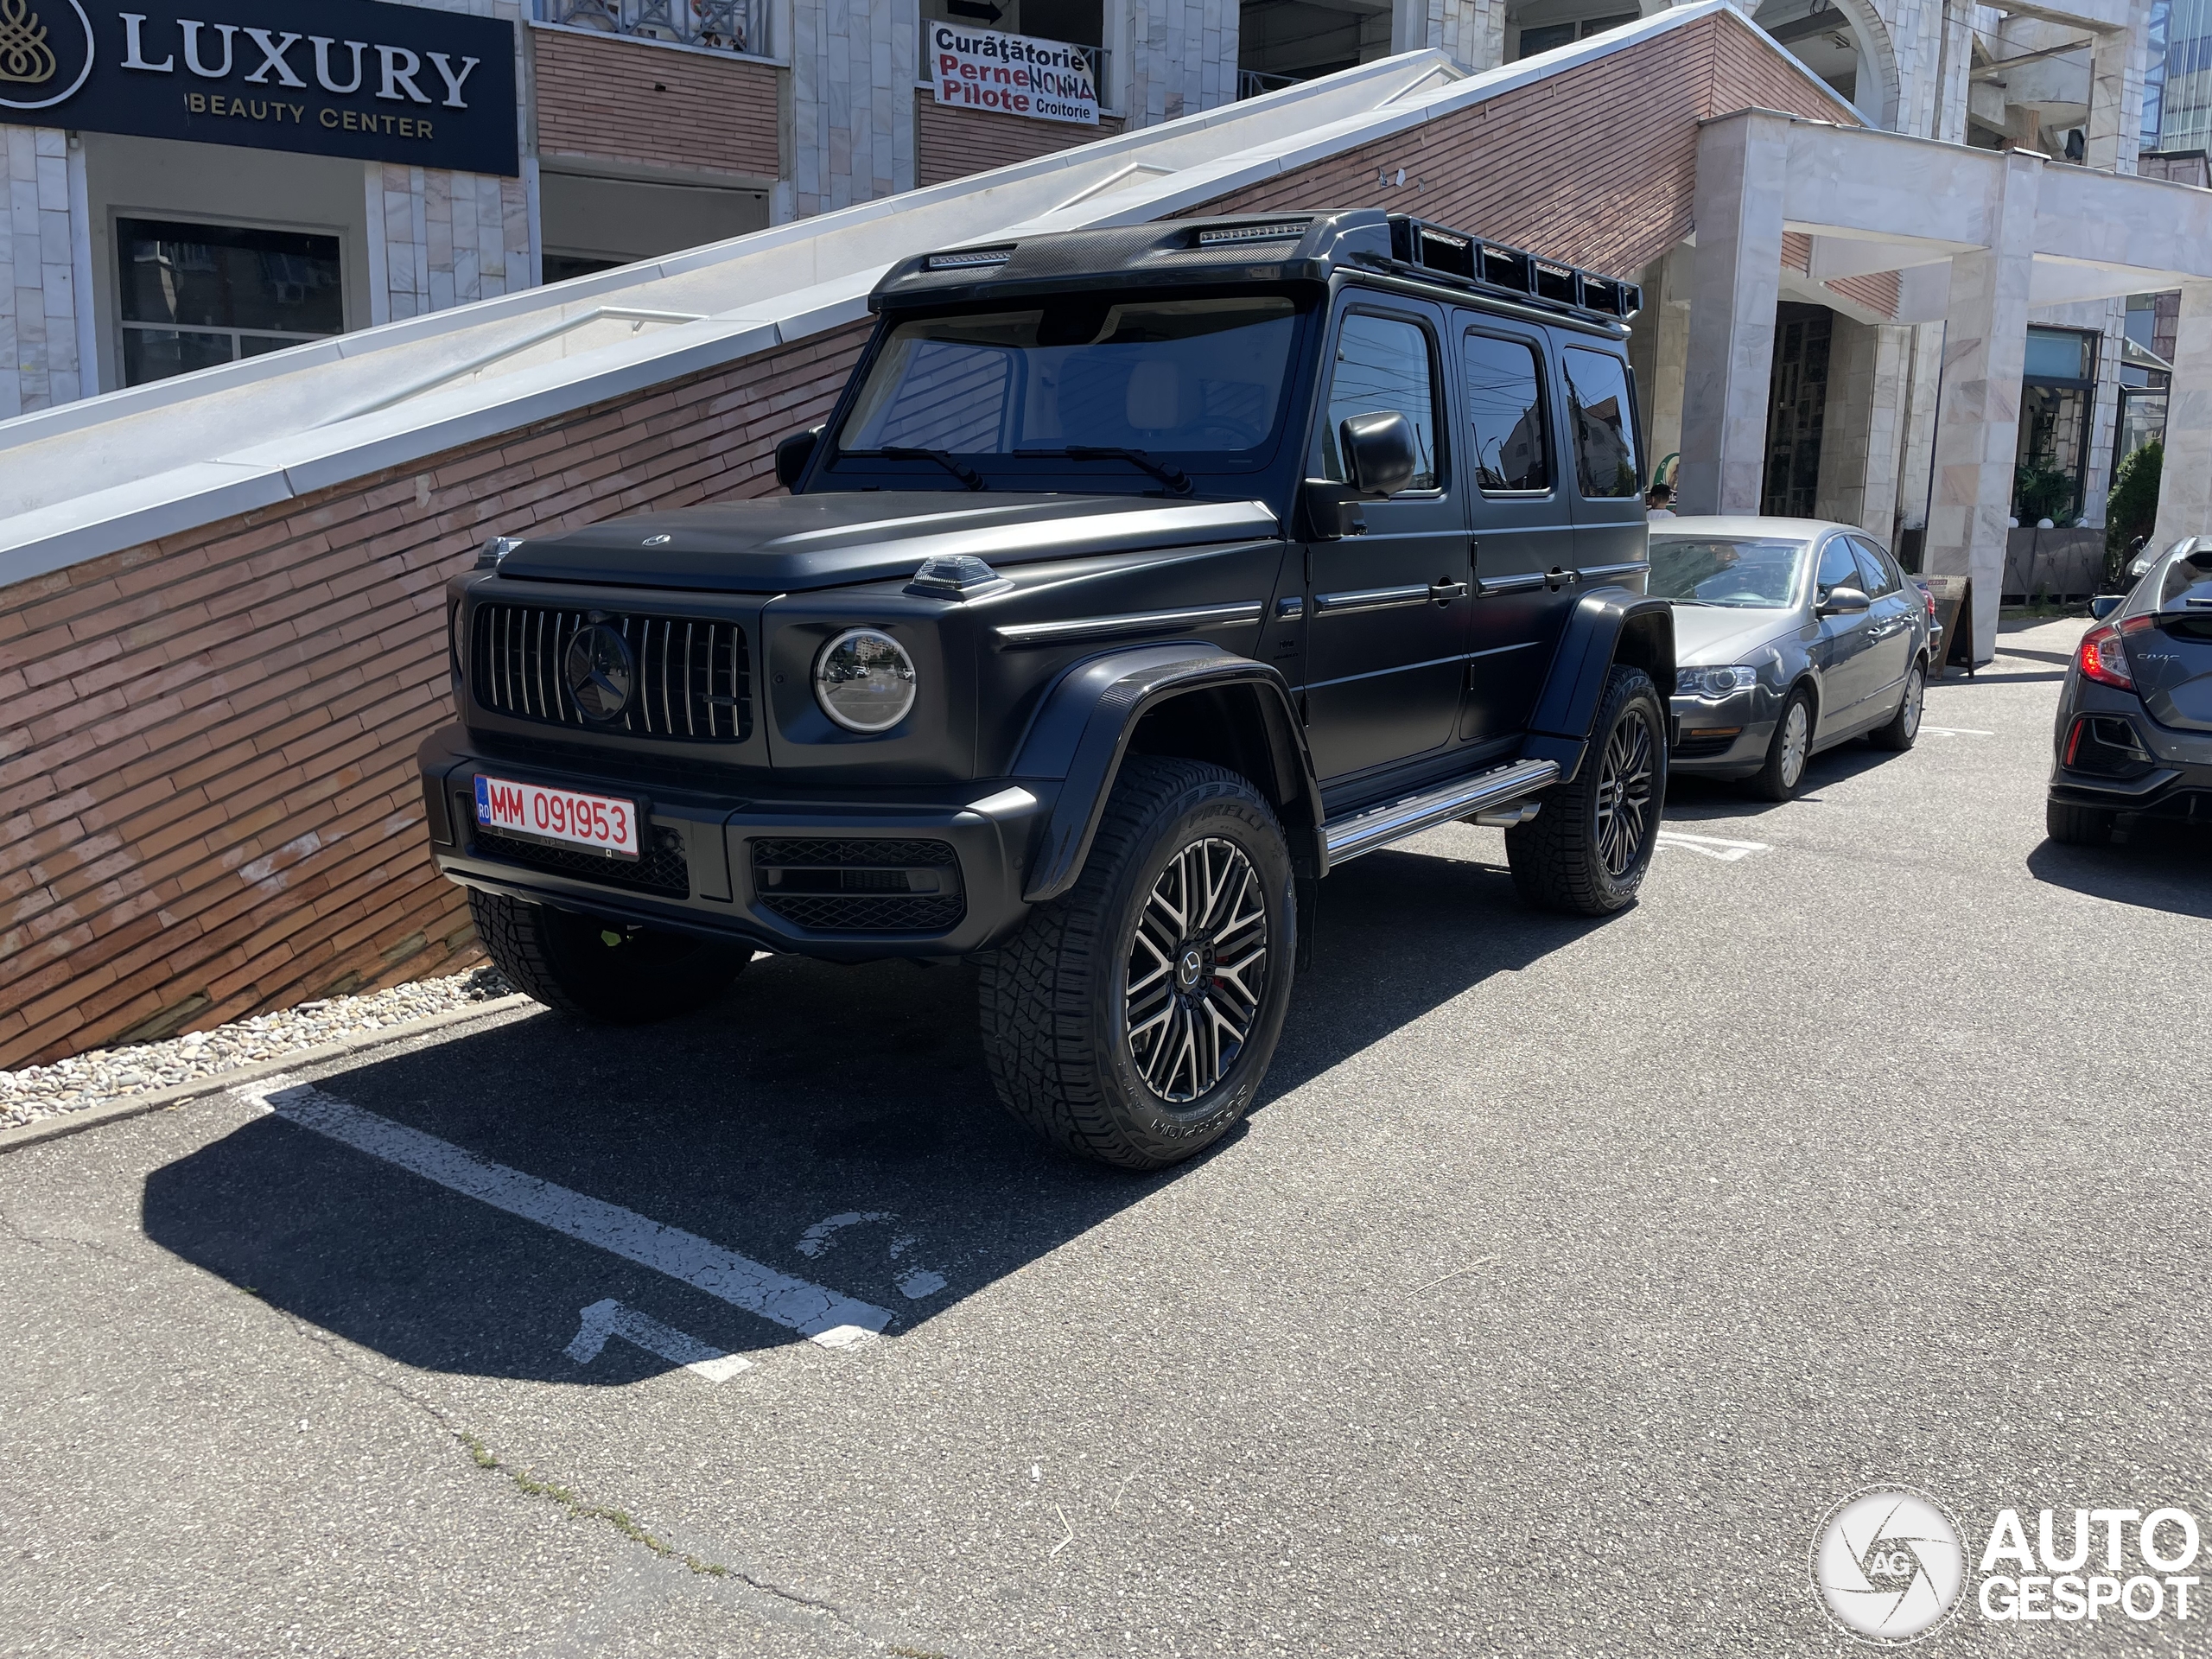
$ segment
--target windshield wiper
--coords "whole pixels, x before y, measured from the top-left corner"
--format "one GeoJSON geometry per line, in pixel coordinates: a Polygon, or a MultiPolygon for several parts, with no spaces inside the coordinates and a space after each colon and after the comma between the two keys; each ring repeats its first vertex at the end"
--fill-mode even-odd
{"type": "Polygon", "coordinates": [[[1122,459],[1154,476],[1176,495],[1190,494],[1195,486],[1187,474],[1173,464],[1155,461],[1144,450],[1118,446],[1072,445],[1056,449],[1019,449],[1013,452],[1019,456],[1035,458],[1065,458],[1080,461],[1096,459],[1122,459]]]}
{"type": "Polygon", "coordinates": [[[950,452],[941,449],[906,446],[884,446],[874,451],[846,451],[847,455],[862,457],[875,455],[891,459],[925,460],[937,463],[950,472],[971,492],[985,491],[988,484],[978,472],[957,459],[950,452]]]}

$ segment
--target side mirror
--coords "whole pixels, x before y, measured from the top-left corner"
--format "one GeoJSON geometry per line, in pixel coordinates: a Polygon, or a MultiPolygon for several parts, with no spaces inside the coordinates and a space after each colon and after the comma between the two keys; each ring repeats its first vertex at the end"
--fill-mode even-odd
{"type": "Polygon", "coordinates": [[[2100,594],[2093,597],[2090,601],[2090,609],[2093,619],[2101,621],[2111,616],[2125,601],[2126,594],[2100,594]]]}
{"type": "Polygon", "coordinates": [[[823,426],[816,426],[787,437],[778,443],[774,452],[774,468],[779,483],[787,491],[792,490],[809,463],[825,429],[823,426]]]}
{"type": "Polygon", "coordinates": [[[1863,613],[1870,610],[1871,600],[1864,591],[1855,588],[1839,585],[1829,589],[1826,599],[1816,607],[1816,615],[1821,617],[1863,613]]]}
{"type": "Polygon", "coordinates": [[[1339,425],[1340,445],[1353,489],[1365,496],[1389,497],[1408,486],[1418,465],[1413,428],[1403,414],[1393,411],[1370,413],[1347,417],[1339,425]]]}
{"type": "Polygon", "coordinates": [[[2125,572],[2131,581],[2140,580],[2149,570],[2153,561],[2152,555],[2145,553],[2131,561],[2125,572]]]}

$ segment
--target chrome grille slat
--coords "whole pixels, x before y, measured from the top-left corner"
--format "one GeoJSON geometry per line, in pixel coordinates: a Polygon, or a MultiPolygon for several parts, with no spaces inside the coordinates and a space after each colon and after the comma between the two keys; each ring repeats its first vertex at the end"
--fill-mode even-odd
{"type": "MultiPolygon", "coordinates": [[[[632,701],[613,729],[651,737],[698,741],[741,742],[750,735],[750,652],[739,624],[721,619],[639,613],[601,614],[629,645],[636,669],[632,701]],[[677,649],[677,624],[683,623],[682,650],[677,649]]],[[[480,708],[513,718],[584,729],[607,729],[587,719],[566,682],[565,646],[578,631],[591,625],[591,613],[533,605],[496,602],[479,606],[469,632],[476,645],[471,668],[472,695],[480,708]]]]}

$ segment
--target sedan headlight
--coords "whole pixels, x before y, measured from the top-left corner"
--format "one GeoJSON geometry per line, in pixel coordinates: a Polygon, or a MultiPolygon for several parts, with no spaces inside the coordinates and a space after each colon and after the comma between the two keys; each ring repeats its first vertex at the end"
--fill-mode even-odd
{"type": "Polygon", "coordinates": [[[1709,667],[1687,667],[1677,670],[1676,693],[1718,700],[1751,688],[1757,683],[1756,671],[1748,665],[1709,667]]]}
{"type": "Polygon", "coordinates": [[[840,727],[856,733],[875,734],[895,726],[911,712],[916,698],[916,671],[910,655],[897,641],[878,628],[858,628],[847,631],[829,642],[817,659],[813,676],[817,699],[823,712],[840,727]]]}

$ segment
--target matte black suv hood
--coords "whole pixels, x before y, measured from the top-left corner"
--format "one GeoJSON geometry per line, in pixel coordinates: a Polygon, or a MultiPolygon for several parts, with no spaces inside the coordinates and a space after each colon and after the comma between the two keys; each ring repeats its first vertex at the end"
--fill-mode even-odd
{"type": "Polygon", "coordinates": [[[1034,560],[1254,539],[1279,534],[1275,514],[1257,501],[1177,500],[1157,496],[871,492],[770,498],[612,520],[558,536],[528,539],[503,560],[499,574],[509,578],[746,593],[794,592],[912,575],[928,556],[969,553],[999,566],[1034,560]]]}

